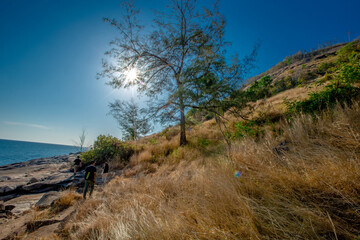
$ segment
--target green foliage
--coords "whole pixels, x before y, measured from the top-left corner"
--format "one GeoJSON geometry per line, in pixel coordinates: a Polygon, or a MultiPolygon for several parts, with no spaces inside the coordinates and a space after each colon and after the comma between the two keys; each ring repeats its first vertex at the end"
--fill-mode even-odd
{"type": "Polygon", "coordinates": [[[335,71],[335,69],[336,63],[334,62],[324,62],[320,64],[317,68],[316,72],[320,74],[331,73],[335,71]]]}
{"type": "Polygon", "coordinates": [[[118,122],[119,126],[123,133],[123,138],[126,142],[126,140],[135,140],[140,137],[144,136],[150,132],[152,128],[149,119],[147,119],[145,112],[146,112],[144,108],[140,108],[138,104],[132,98],[129,102],[117,100],[113,103],[109,104],[110,109],[110,113],[118,122]]]}
{"type": "Polygon", "coordinates": [[[283,78],[278,81],[274,82],[273,87],[271,91],[272,95],[274,95],[278,93],[292,88],[298,85],[299,83],[297,80],[289,76],[283,78]]]}
{"type": "Polygon", "coordinates": [[[360,96],[360,92],[358,88],[350,86],[345,86],[337,88],[336,89],[333,85],[329,85],[326,90],[318,92],[314,92],[309,94],[310,98],[305,100],[300,101],[298,100],[293,102],[285,101],[285,103],[287,106],[287,115],[291,117],[293,115],[301,112],[303,113],[314,114],[324,109],[333,107],[337,102],[351,104],[352,100],[359,96],[360,96]]]}
{"type": "Polygon", "coordinates": [[[255,101],[262,98],[270,97],[271,95],[270,90],[270,86],[272,82],[272,78],[269,76],[264,76],[259,80],[252,84],[248,90],[246,92],[248,96],[251,101],[255,101]]]}
{"type": "Polygon", "coordinates": [[[214,118],[214,113],[206,110],[204,109],[198,109],[192,108],[187,112],[186,117],[187,122],[191,123],[192,124],[196,124],[205,120],[205,121],[214,118]]]}
{"type": "Polygon", "coordinates": [[[149,143],[153,145],[157,144],[157,140],[154,138],[150,138],[149,141],[149,143]]]}
{"type": "Polygon", "coordinates": [[[292,101],[294,102],[285,101],[287,108],[287,114],[290,118],[293,114],[297,114],[301,112],[306,113],[314,114],[324,109],[333,107],[338,102],[341,104],[351,104],[353,100],[360,96],[360,89],[354,86],[353,84],[360,81],[360,45],[357,40],[346,45],[337,52],[338,58],[337,62],[322,63],[318,68],[318,72],[325,72],[324,79],[322,80],[331,80],[330,84],[326,86],[324,90],[319,92],[314,92],[309,94],[310,98],[302,101],[292,101]],[[330,68],[332,72],[336,72],[335,77],[330,78],[327,73],[330,68]]]}
{"type": "Polygon", "coordinates": [[[286,57],[283,61],[286,65],[290,65],[292,62],[292,57],[291,56],[289,57],[290,56],[286,57]]]}
{"type": "Polygon", "coordinates": [[[360,58],[360,46],[359,41],[354,41],[347,44],[337,52],[338,60],[340,62],[348,62],[350,58],[351,59],[355,59],[359,60],[360,58]]]}
{"type": "Polygon", "coordinates": [[[258,125],[256,122],[257,121],[248,121],[246,122],[239,122],[235,124],[235,129],[234,138],[238,139],[242,138],[246,136],[253,137],[259,137],[263,132],[263,131],[258,125]]]}
{"type": "Polygon", "coordinates": [[[126,143],[121,141],[115,137],[108,135],[99,135],[95,141],[93,147],[89,151],[82,153],[82,158],[85,163],[92,161],[95,161],[98,165],[105,162],[111,160],[116,157],[124,162],[128,162],[131,156],[134,152],[134,149],[130,145],[126,143]]]}
{"type": "Polygon", "coordinates": [[[197,142],[197,146],[204,149],[205,148],[211,144],[211,143],[208,139],[204,138],[198,138],[197,142]]]}

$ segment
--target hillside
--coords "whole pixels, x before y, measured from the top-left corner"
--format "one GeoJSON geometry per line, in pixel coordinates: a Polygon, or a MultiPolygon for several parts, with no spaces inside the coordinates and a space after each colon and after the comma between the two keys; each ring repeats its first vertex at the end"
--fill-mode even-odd
{"type": "MultiPolygon", "coordinates": [[[[71,191],[64,193],[63,198],[72,203],[55,211],[51,209],[32,209],[28,216],[31,222],[52,219],[64,211],[72,211],[56,231],[48,231],[45,239],[338,239],[360,239],[360,137],[360,107],[359,98],[347,93],[358,93],[360,44],[357,40],[349,45],[340,44],[312,52],[295,54],[264,73],[249,80],[247,85],[240,94],[250,95],[252,100],[241,110],[247,119],[231,114],[231,109],[225,113],[223,122],[219,124],[218,120],[210,117],[206,120],[206,113],[194,112],[188,115],[189,124],[187,135],[189,144],[179,148],[179,130],[178,126],[167,128],[161,132],[127,144],[135,150],[125,167],[123,158],[114,158],[110,164],[110,169],[118,171],[115,177],[105,186],[96,188],[92,199],[83,201],[71,191]],[[337,98],[327,98],[335,88],[337,98]],[[323,95],[330,101],[323,104],[323,95]],[[322,94],[308,96],[312,91],[322,94]]],[[[18,238],[32,239],[41,236],[47,226],[38,226],[30,231],[18,233],[18,238]]]]}
{"type": "Polygon", "coordinates": [[[262,73],[247,80],[247,87],[256,81],[265,76],[270,76],[276,81],[280,81],[286,78],[288,78],[305,81],[308,83],[314,80],[321,75],[322,72],[317,71],[319,66],[325,62],[332,62],[336,57],[336,52],[346,45],[345,43],[342,43],[330,46],[324,48],[309,52],[305,51],[301,51],[291,56],[286,57],[284,60],[268,70],[262,73]]]}

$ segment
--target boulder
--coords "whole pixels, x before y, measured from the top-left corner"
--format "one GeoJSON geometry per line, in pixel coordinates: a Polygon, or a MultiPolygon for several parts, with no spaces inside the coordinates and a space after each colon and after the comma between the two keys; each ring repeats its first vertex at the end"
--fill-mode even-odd
{"type": "Polygon", "coordinates": [[[13,205],[6,205],[5,207],[5,211],[11,211],[16,207],[13,205]]]}
{"type": "Polygon", "coordinates": [[[13,189],[8,186],[1,186],[0,189],[0,194],[2,194],[12,191],[13,189]]]}
{"type": "Polygon", "coordinates": [[[53,191],[48,193],[47,193],[43,195],[41,199],[35,204],[35,207],[42,208],[46,208],[52,205],[52,203],[60,197],[60,193],[55,191],[53,191]]]}
{"type": "Polygon", "coordinates": [[[39,180],[34,177],[30,179],[27,184],[31,184],[34,183],[39,182],[39,180]]]}

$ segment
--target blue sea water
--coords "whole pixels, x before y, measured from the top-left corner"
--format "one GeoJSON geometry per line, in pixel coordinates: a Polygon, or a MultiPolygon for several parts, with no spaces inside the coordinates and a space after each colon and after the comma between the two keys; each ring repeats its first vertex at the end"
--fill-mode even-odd
{"type": "Polygon", "coordinates": [[[79,151],[79,147],[72,146],[52,144],[41,143],[20,141],[8,140],[4,140],[0,139],[0,165],[5,165],[18,162],[22,162],[33,159],[39,158],[56,156],[61,155],[65,155],[71,153],[75,153],[79,151]]]}

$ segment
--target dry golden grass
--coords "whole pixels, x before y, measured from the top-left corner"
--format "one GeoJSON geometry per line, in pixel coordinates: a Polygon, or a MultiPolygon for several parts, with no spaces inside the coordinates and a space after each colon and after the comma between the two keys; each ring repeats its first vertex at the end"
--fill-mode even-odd
{"type": "Polygon", "coordinates": [[[82,197],[81,195],[70,190],[68,191],[66,191],[62,192],[60,198],[54,202],[50,209],[51,214],[56,214],[66,209],[75,204],[78,200],[82,199],[82,197]]]}
{"type": "MultiPolygon", "coordinates": [[[[65,230],[69,239],[358,239],[360,235],[360,128],[360,108],[358,103],[351,108],[337,108],[334,112],[325,114],[315,119],[308,116],[301,116],[290,123],[281,123],[282,135],[278,136],[267,130],[263,138],[257,141],[249,138],[233,143],[231,155],[232,161],[221,155],[205,154],[200,150],[190,146],[175,149],[164,159],[163,163],[149,174],[138,175],[134,178],[116,178],[107,185],[103,192],[95,194],[94,199],[86,201],[78,210],[72,220],[67,223],[65,230]],[[277,155],[273,149],[285,139],[289,142],[287,146],[289,150],[277,155]],[[236,170],[241,170],[241,175],[238,179],[233,175],[236,170]]],[[[208,127],[199,127],[199,136],[211,137],[215,127],[210,121],[208,127]]],[[[192,134],[196,135],[196,127],[192,134]]]]}

